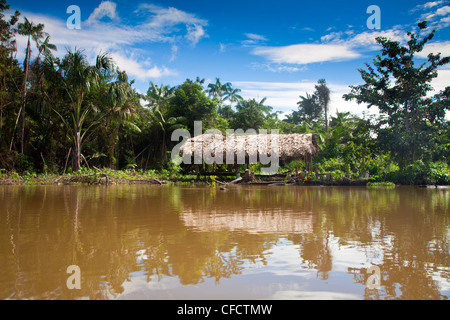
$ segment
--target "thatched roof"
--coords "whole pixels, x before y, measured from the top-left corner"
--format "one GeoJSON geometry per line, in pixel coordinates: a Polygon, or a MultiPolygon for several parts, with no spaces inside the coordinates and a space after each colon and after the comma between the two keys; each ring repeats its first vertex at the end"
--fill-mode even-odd
{"type": "Polygon", "coordinates": [[[245,163],[252,162],[256,162],[260,155],[271,157],[278,154],[280,159],[286,160],[299,159],[310,159],[318,154],[319,149],[314,134],[273,134],[239,135],[203,134],[187,140],[180,150],[183,156],[209,155],[216,158],[216,151],[219,159],[223,154],[223,163],[229,163],[228,159],[234,159],[235,163],[239,158],[239,164],[245,157],[245,163]]]}

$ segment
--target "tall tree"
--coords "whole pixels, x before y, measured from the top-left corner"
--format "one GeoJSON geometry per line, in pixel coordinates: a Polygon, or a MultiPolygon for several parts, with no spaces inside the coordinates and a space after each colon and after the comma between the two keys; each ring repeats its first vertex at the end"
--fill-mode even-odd
{"type": "Polygon", "coordinates": [[[183,84],[177,87],[174,92],[174,96],[170,100],[169,107],[165,117],[170,118],[174,118],[181,117],[185,120],[185,124],[190,131],[193,132],[195,121],[202,121],[204,130],[211,127],[217,114],[216,110],[217,106],[217,100],[211,99],[203,92],[203,87],[199,84],[190,80],[186,80],[183,84]]]}
{"type": "Polygon", "coordinates": [[[343,96],[347,100],[355,100],[359,103],[367,103],[369,108],[374,106],[379,108],[381,116],[378,126],[378,138],[386,148],[397,158],[400,168],[425,156],[434,147],[433,138],[436,134],[436,128],[442,125],[445,120],[445,111],[450,109],[450,86],[445,91],[433,96],[428,96],[432,90],[431,81],[438,76],[437,69],[450,62],[450,57],[441,57],[441,54],[429,54],[426,62],[416,66],[417,55],[422,52],[425,46],[435,35],[434,30],[422,38],[420,33],[427,28],[427,22],[420,22],[417,33],[407,32],[409,40],[405,46],[396,41],[381,37],[375,39],[382,46],[381,55],[377,55],[373,62],[373,66],[366,64],[367,70],[360,69],[359,71],[365,84],[357,86],[351,86],[351,92],[343,96]]]}
{"type": "Polygon", "coordinates": [[[159,87],[152,82],[151,83],[144,100],[148,101],[147,107],[153,109],[157,109],[163,112],[167,111],[168,105],[170,100],[174,95],[175,88],[165,85],[160,85],[159,87]]]}
{"type": "Polygon", "coordinates": [[[224,100],[224,98],[226,94],[229,90],[231,86],[231,83],[228,83],[222,84],[219,78],[216,78],[216,82],[208,84],[208,88],[207,91],[209,95],[211,98],[215,98],[219,100],[219,101],[221,105],[224,100]]]}
{"type": "Polygon", "coordinates": [[[318,100],[318,104],[322,107],[324,113],[325,119],[325,126],[327,134],[329,132],[328,123],[328,116],[330,97],[330,90],[327,85],[325,79],[320,79],[315,87],[316,91],[315,92],[315,96],[316,96],[318,100]]]}
{"type": "Polygon", "coordinates": [[[49,35],[43,40],[45,41],[40,42],[38,39],[37,44],[37,45],[39,52],[38,56],[38,60],[40,59],[41,55],[48,56],[52,55],[52,51],[57,51],[57,46],[54,44],[50,43],[50,37],[49,35]]]}
{"type": "Polygon", "coordinates": [[[30,69],[31,61],[31,40],[35,40],[36,46],[39,46],[39,40],[43,38],[48,35],[44,31],[44,24],[35,24],[31,22],[26,18],[24,18],[24,22],[18,24],[18,28],[17,30],[18,34],[22,35],[27,37],[27,41],[26,54],[24,62],[24,68],[23,91],[23,99],[21,108],[19,112],[21,125],[20,130],[21,147],[20,152],[24,154],[24,142],[25,128],[26,102],[30,69]]]}
{"type": "Polygon", "coordinates": [[[322,116],[324,111],[323,107],[319,104],[319,100],[317,96],[313,94],[306,93],[306,96],[300,96],[301,100],[297,103],[298,105],[298,111],[293,111],[292,118],[295,123],[298,124],[308,119],[314,122],[315,121],[320,120],[322,116]]]}
{"type": "Polygon", "coordinates": [[[253,129],[257,130],[263,127],[265,123],[266,117],[270,112],[272,108],[265,105],[266,98],[259,101],[255,100],[257,99],[242,100],[236,105],[237,112],[235,113],[234,120],[232,123],[232,127],[235,129],[242,129],[244,130],[253,129]]]}
{"type": "Polygon", "coordinates": [[[176,129],[184,127],[182,123],[186,120],[182,117],[172,117],[168,118],[164,116],[162,112],[157,108],[150,111],[150,116],[152,124],[156,127],[160,134],[161,139],[159,144],[160,156],[163,165],[167,164],[168,159],[167,154],[167,135],[172,131],[176,129]]]}
{"type": "Polygon", "coordinates": [[[107,165],[109,168],[116,169],[115,152],[117,142],[119,138],[119,130],[122,126],[126,127],[135,132],[141,132],[141,130],[133,121],[137,116],[138,97],[132,87],[132,82],[128,81],[127,73],[124,71],[117,70],[114,82],[107,84],[107,89],[105,93],[104,100],[106,107],[102,112],[106,115],[104,123],[102,127],[107,137],[107,165]]]}
{"type": "Polygon", "coordinates": [[[0,0],[0,150],[2,146],[3,130],[3,117],[5,110],[5,108],[13,103],[12,94],[8,84],[12,76],[13,71],[17,68],[14,60],[13,55],[16,50],[16,41],[14,35],[15,30],[14,27],[18,21],[20,13],[17,11],[7,20],[4,19],[4,12],[10,9],[10,5],[7,5],[6,0],[0,0]]]}
{"type": "Polygon", "coordinates": [[[226,100],[230,101],[231,104],[236,103],[243,99],[239,94],[241,91],[240,89],[236,88],[232,88],[232,86],[230,85],[226,87],[225,91],[225,95],[224,100],[226,100]]]}
{"type": "Polygon", "coordinates": [[[62,79],[63,85],[70,102],[69,119],[64,118],[59,112],[55,110],[58,114],[69,130],[72,138],[73,147],[72,148],[72,170],[79,171],[81,167],[81,154],[82,144],[86,135],[94,125],[98,124],[100,119],[104,117],[104,114],[99,116],[86,127],[87,117],[94,109],[92,105],[85,103],[84,99],[90,90],[99,86],[103,74],[114,70],[115,66],[113,61],[109,54],[105,53],[97,56],[95,65],[91,66],[88,61],[86,56],[81,50],[77,49],[74,51],[69,51],[63,59],[61,63],[61,73],[64,75],[62,79]]]}

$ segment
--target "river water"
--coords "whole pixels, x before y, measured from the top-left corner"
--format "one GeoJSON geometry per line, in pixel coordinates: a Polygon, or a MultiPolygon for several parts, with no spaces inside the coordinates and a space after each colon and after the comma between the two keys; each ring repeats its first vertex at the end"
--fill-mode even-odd
{"type": "Polygon", "coordinates": [[[447,299],[450,294],[450,189],[431,189],[412,187],[382,188],[349,187],[253,186],[229,186],[226,191],[216,187],[181,186],[118,185],[114,186],[0,186],[0,299],[181,299],[186,300],[211,299],[447,299]]]}

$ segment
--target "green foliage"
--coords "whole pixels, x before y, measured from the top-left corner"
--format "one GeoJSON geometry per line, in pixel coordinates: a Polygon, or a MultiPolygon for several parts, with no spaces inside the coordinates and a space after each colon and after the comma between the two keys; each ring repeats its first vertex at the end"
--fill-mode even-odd
{"type": "MultiPolygon", "coordinates": [[[[218,79],[204,87],[204,79],[188,80],[174,87],[150,83],[146,95],[139,94],[124,71],[118,70],[108,53],[100,53],[92,66],[81,48],[70,51],[61,59],[53,56],[52,51],[57,49],[51,42],[42,25],[26,20],[18,25],[18,11],[5,20],[4,12],[9,9],[4,0],[0,0],[0,23],[2,38],[0,54],[0,167],[15,170],[29,180],[35,179],[37,172],[97,175],[99,171],[118,178],[134,178],[133,174],[159,179],[181,179],[191,169],[169,162],[170,149],[174,144],[169,140],[174,129],[187,128],[193,134],[194,121],[202,121],[204,130],[214,128],[224,132],[228,129],[276,129],[283,133],[314,133],[321,151],[312,164],[319,173],[331,172],[335,179],[358,178],[368,170],[372,181],[411,184],[434,183],[445,184],[449,183],[450,135],[449,124],[445,119],[445,112],[450,109],[450,87],[432,96],[431,82],[437,75],[436,70],[449,62],[450,58],[434,54],[429,55],[426,63],[416,66],[415,58],[434,36],[434,32],[422,34],[427,24],[422,22],[416,34],[408,33],[410,40],[405,48],[397,42],[381,37],[376,40],[382,47],[381,52],[365,70],[359,70],[365,83],[352,89],[344,98],[378,107],[381,113],[379,118],[359,117],[346,112],[329,113],[330,91],[324,78],[318,81],[314,93],[301,96],[298,108],[282,120],[265,99],[243,99],[238,88],[233,88],[231,83],[223,83],[218,79]],[[17,23],[19,32],[29,37],[26,55],[30,58],[21,63],[14,59],[16,35],[14,28],[17,23]],[[146,109],[140,102],[145,101],[146,109]]],[[[304,161],[296,160],[283,165],[281,172],[291,171],[304,166],[304,161]]],[[[262,165],[258,163],[249,167],[253,172],[260,173],[262,165]]]]}
{"type": "Polygon", "coordinates": [[[29,157],[23,154],[18,154],[18,159],[17,168],[21,174],[22,173],[32,172],[36,169],[34,169],[34,165],[32,161],[30,161],[29,157]]]}
{"type": "Polygon", "coordinates": [[[186,80],[183,84],[175,89],[174,95],[170,100],[168,110],[167,117],[181,117],[184,119],[184,123],[191,133],[194,129],[194,121],[203,121],[203,128],[205,129],[210,128],[216,113],[217,102],[207,97],[201,85],[190,80],[186,80]]]}
{"type": "Polygon", "coordinates": [[[432,181],[437,184],[448,185],[450,182],[450,167],[447,162],[442,161],[438,161],[440,162],[431,163],[429,164],[430,170],[429,176],[432,181]]]}
{"type": "Polygon", "coordinates": [[[385,154],[380,154],[369,158],[366,163],[365,166],[369,172],[371,177],[372,176],[383,177],[390,173],[391,172],[398,171],[398,165],[395,164],[391,159],[389,155],[385,154]]]}
{"type": "Polygon", "coordinates": [[[236,107],[237,111],[234,116],[234,120],[232,123],[232,127],[236,129],[242,129],[245,131],[249,129],[254,129],[263,128],[265,121],[265,115],[270,112],[272,108],[265,106],[264,103],[266,99],[262,99],[260,102],[255,99],[251,99],[249,100],[241,100],[236,107]]]}
{"type": "Polygon", "coordinates": [[[415,66],[415,57],[423,51],[425,46],[434,36],[434,30],[421,38],[421,31],[426,28],[426,22],[419,23],[419,29],[417,33],[408,32],[407,34],[410,39],[405,48],[398,42],[382,37],[375,39],[382,46],[381,55],[377,55],[373,62],[373,66],[366,64],[366,70],[359,69],[365,84],[357,86],[351,86],[352,92],[343,96],[347,100],[355,99],[358,103],[367,103],[369,107],[376,106],[380,111],[381,116],[378,122],[378,139],[385,150],[392,153],[396,158],[401,169],[417,160],[426,160],[430,152],[436,147],[435,138],[444,122],[445,111],[450,109],[450,87],[432,97],[428,93],[433,90],[430,84],[438,74],[436,69],[449,63],[450,57],[443,57],[439,54],[428,54],[428,62],[415,66]]]}
{"type": "Polygon", "coordinates": [[[386,175],[386,180],[394,182],[397,184],[407,184],[411,185],[430,184],[439,184],[448,185],[450,182],[450,170],[448,164],[444,162],[430,163],[425,163],[421,160],[419,160],[414,163],[409,165],[402,170],[392,172],[386,175]]]}
{"type": "Polygon", "coordinates": [[[395,184],[392,182],[368,182],[367,185],[367,187],[385,187],[390,188],[395,187],[395,184]]]}
{"type": "Polygon", "coordinates": [[[18,174],[16,171],[13,171],[9,173],[9,177],[14,180],[19,180],[20,178],[19,172],[18,174]]]}
{"type": "Polygon", "coordinates": [[[289,119],[290,122],[294,124],[299,124],[307,120],[307,119],[313,122],[321,120],[322,116],[324,112],[323,107],[320,105],[318,97],[316,94],[312,94],[306,93],[306,97],[304,96],[300,96],[301,100],[297,103],[298,105],[298,111],[292,111],[292,115],[289,119]]]}
{"type": "Polygon", "coordinates": [[[288,171],[293,171],[293,173],[296,169],[297,168],[301,171],[304,166],[304,162],[299,160],[292,160],[284,166],[284,170],[285,169],[288,171]]]}
{"type": "Polygon", "coordinates": [[[324,159],[323,160],[323,161],[315,164],[317,165],[318,171],[323,173],[326,172],[331,172],[337,170],[345,170],[345,163],[343,158],[339,157],[336,158],[324,159]]]}

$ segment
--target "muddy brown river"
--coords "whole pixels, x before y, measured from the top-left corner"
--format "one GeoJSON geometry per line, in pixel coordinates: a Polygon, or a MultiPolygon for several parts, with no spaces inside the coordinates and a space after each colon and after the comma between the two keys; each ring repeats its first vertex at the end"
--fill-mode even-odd
{"type": "Polygon", "coordinates": [[[0,299],[159,299],[284,299],[447,299],[450,294],[450,189],[432,189],[413,187],[379,188],[354,187],[232,186],[222,191],[219,187],[120,185],[111,186],[0,186],[0,299]]]}

